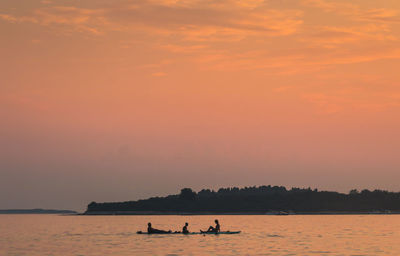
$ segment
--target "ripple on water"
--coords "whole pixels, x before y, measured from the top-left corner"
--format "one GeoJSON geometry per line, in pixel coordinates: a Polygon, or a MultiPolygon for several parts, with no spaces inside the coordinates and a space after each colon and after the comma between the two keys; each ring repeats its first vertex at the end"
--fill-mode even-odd
{"type": "Polygon", "coordinates": [[[211,223],[216,216],[125,216],[77,217],[49,216],[11,216],[16,219],[12,222],[0,220],[2,231],[0,235],[0,248],[6,251],[5,256],[18,255],[40,256],[47,255],[67,256],[76,255],[94,256],[107,255],[129,256],[134,255],[358,255],[397,256],[400,249],[400,216],[365,216],[361,218],[356,216],[288,216],[284,218],[274,218],[270,216],[218,216],[223,228],[243,231],[238,235],[201,236],[203,235],[183,236],[175,235],[141,236],[132,231],[143,229],[143,225],[150,221],[162,229],[169,229],[173,227],[179,227],[185,222],[189,222],[192,230],[198,230],[207,226],[211,223]]]}

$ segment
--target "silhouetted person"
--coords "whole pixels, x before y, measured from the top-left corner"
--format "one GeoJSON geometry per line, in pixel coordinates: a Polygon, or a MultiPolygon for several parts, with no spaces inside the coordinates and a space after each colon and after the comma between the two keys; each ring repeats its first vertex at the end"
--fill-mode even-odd
{"type": "Polygon", "coordinates": [[[182,229],[182,233],[184,234],[188,234],[189,233],[188,228],[188,224],[187,221],[182,229]]]}
{"type": "Polygon", "coordinates": [[[215,228],[212,226],[209,227],[207,231],[208,232],[216,232],[216,233],[220,232],[220,225],[218,220],[216,218],[215,222],[216,224],[215,228]]]}
{"type": "Polygon", "coordinates": [[[149,221],[147,230],[148,234],[162,234],[171,233],[171,231],[168,231],[160,230],[152,228],[151,224],[149,221]]]}

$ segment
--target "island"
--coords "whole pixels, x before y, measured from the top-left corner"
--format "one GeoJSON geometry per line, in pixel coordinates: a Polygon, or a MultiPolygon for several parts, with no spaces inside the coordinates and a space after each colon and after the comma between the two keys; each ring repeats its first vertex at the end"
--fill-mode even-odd
{"type": "Polygon", "coordinates": [[[201,215],[210,214],[276,214],[280,215],[299,214],[387,214],[400,213],[400,193],[381,190],[377,190],[371,191],[367,189],[360,191],[354,189],[347,193],[342,193],[330,191],[318,191],[317,189],[305,188],[295,188],[287,189],[282,186],[271,186],[267,186],[236,188],[221,188],[216,191],[208,189],[203,189],[197,193],[189,188],[182,189],[179,194],[162,197],[154,197],[144,200],[120,202],[106,202],[102,203],[92,202],[88,205],[85,215],[140,215],[163,214],[197,214],[201,215]]]}
{"type": "Polygon", "coordinates": [[[77,212],[69,210],[62,210],[44,209],[7,209],[3,210],[0,210],[0,214],[77,214],[77,212]]]}

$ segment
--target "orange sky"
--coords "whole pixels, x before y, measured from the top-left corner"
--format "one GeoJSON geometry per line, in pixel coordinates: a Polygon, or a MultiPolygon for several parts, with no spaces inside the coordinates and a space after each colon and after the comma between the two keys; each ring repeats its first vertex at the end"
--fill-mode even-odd
{"type": "Polygon", "coordinates": [[[400,165],[400,0],[242,0],[84,0],[1,0],[0,5],[0,127],[0,208],[18,208],[41,207],[82,209],[90,201],[128,200],[177,192],[186,186],[196,189],[207,187],[262,185],[306,186],[343,191],[353,188],[379,188],[399,191],[400,165]]]}

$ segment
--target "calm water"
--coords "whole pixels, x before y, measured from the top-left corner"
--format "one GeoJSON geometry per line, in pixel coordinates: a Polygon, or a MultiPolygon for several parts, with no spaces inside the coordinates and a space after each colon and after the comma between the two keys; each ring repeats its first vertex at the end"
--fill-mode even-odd
{"type": "Polygon", "coordinates": [[[116,255],[120,256],[129,255],[400,255],[400,215],[324,216],[168,216],[66,216],[44,215],[0,215],[0,255],[22,255],[37,256],[55,255],[59,256],[70,255],[116,255]],[[207,228],[215,218],[220,219],[222,230],[242,230],[240,235],[137,235],[136,230],[145,230],[147,221],[151,221],[155,227],[174,230],[180,228],[185,221],[189,222],[191,231],[207,228]]]}

